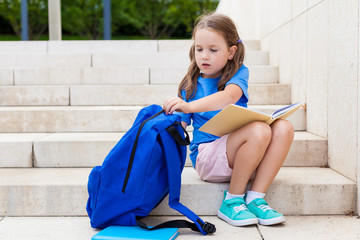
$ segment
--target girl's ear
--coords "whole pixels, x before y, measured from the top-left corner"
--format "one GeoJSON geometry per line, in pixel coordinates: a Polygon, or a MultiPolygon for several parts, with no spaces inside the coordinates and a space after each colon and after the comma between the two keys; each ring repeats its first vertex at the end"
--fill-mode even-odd
{"type": "Polygon", "coordinates": [[[237,51],[237,46],[233,45],[234,46],[230,47],[229,52],[228,60],[232,60],[234,56],[236,51],[237,51]]]}

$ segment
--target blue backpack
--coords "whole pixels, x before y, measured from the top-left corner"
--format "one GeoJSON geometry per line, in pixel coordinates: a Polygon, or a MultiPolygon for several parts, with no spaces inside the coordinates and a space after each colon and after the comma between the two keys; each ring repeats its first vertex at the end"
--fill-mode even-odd
{"type": "Polygon", "coordinates": [[[205,235],[216,231],[215,226],[202,220],[194,213],[179,202],[181,183],[181,174],[185,164],[186,156],[186,147],[189,143],[189,135],[181,125],[181,119],[179,115],[166,115],[158,105],[152,105],[142,109],[138,114],[133,125],[109,153],[101,166],[93,167],[88,180],[88,190],[89,196],[86,208],[91,221],[91,226],[95,228],[104,228],[114,225],[130,226],[135,225],[148,229],[154,229],[167,227],[190,228],[195,231],[199,231],[205,235]],[[179,220],[169,221],[150,228],[141,220],[149,214],[169,193],[169,206],[186,216],[193,221],[179,220]]]}

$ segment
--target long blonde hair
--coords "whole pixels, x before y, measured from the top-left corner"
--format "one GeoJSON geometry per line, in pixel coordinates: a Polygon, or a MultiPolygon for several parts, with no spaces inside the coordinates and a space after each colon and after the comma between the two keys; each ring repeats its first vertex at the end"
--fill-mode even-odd
{"type": "MultiPolygon", "coordinates": [[[[243,44],[239,37],[236,27],[232,20],[228,17],[222,14],[218,14],[214,13],[216,14],[204,15],[199,18],[195,27],[192,34],[192,38],[194,41],[196,32],[199,29],[209,28],[223,36],[226,41],[229,48],[234,45],[237,46],[237,49],[232,60],[229,60],[223,69],[223,73],[218,83],[218,91],[224,90],[226,84],[236,73],[242,65],[244,60],[245,53],[245,49],[243,44]]],[[[197,81],[200,75],[200,70],[196,63],[195,58],[195,46],[194,42],[190,49],[189,56],[191,62],[187,72],[180,84],[178,89],[178,93],[179,97],[183,97],[181,94],[182,90],[185,90],[186,94],[185,98],[188,100],[194,97],[196,91],[197,81]]]]}

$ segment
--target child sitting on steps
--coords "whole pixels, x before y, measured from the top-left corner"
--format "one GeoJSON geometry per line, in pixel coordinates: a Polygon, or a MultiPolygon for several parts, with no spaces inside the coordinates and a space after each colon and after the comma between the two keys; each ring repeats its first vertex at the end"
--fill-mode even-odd
{"type": "Polygon", "coordinates": [[[165,101],[163,107],[167,114],[173,114],[176,110],[182,117],[182,123],[184,127],[192,123],[194,128],[192,141],[190,147],[191,152],[190,157],[195,168],[201,179],[210,182],[225,182],[230,181],[229,190],[225,191],[223,200],[217,216],[233,226],[242,226],[254,224],[271,225],[285,222],[284,216],[272,209],[264,199],[265,194],[285,160],[293,140],[294,130],[290,122],[286,120],[278,120],[270,126],[262,122],[253,122],[231,133],[220,138],[197,130],[228,104],[235,104],[240,106],[247,107],[248,97],[248,82],[249,72],[247,67],[243,64],[244,58],[244,46],[231,19],[224,15],[218,14],[204,15],[193,29],[193,38],[194,42],[190,50],[190,57],[191,63],[185,76],[179,86],[179,96],[165,101]],[[245,194],[246,187],[250,178],[255,173],[254,179],[249,191],[245,194]]]}

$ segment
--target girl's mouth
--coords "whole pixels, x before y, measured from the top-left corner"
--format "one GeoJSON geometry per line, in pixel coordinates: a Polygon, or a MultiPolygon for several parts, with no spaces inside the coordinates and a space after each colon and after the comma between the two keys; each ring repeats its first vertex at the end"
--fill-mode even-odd
{"type": "Polygon", "coordinates": [[[210,64],[204,63],[201,65],[204,67],[210,67],[210,64]]]}

